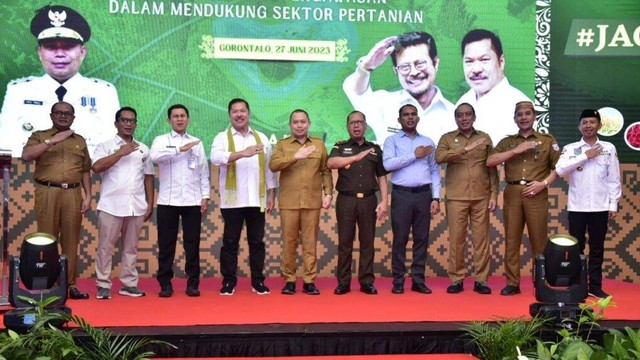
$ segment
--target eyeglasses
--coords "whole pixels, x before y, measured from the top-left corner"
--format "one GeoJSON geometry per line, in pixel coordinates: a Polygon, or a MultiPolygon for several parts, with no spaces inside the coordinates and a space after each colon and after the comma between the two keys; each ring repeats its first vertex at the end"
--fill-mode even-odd
{"type": "Polygon", "coordinates": [[[121,117],[117,120],[121,123],[124,124],[136,124],[137,122],[137,120],[132,118],[125,118],[121,117]]]}
{"type": "Polygon", "coordinates": [[[418,60],[411,64],[412,63],[398,65],[395,69],[397,70],[399,74],[404,75],[408,75],[411,71],[412,65],[416,70],[421,71],[427,68],[428,63],[430,62],[427,60],[418,60]]]}
{"type": "Polygon", "coordinates": [[[52,115],[56,117],[73,117],[74,115],[74,113],[73,112],[54,110],[56,111],[52,111],[52,115]]]}
{"type": "Polygon", "coordinates": [[[354,120],[356,121],[349,121],[348,124],[350,126],[360,125],[361,126],[366,124],[366,122],[364,121],[358,120],[354,120]]]}

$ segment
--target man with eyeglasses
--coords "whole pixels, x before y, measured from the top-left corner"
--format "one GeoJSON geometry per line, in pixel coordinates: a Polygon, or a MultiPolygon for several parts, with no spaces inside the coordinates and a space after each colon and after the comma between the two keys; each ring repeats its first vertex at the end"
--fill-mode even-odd
{"type": "Polygon", "coordinates": [[[90,174],[91,162],[85,139],[70,128],[75,118],[73,105],[65,102],[58,102],[52,106],[50,115],[53,125],[50,129],[32,132],[22,152],[22,159],[27,162],[35,160],[35,170],[33,175],[35,184],[35,209],[38,231],[56,236],[62,248],[62,255],[66,255],[68,262],[68,276],[69,298],[74,299],[88,299],[88,294],[80,291],[76,286],[77,270],[77,252],[80,236],[82,214],[91,209],[91,185],[90,174]]]}
{"type": "Polygon", "coordinates": [[[373,270],[375,249],[374,244],[376,219],[381,220],[385,219],[387,215],[388,192],[386,172],[383,166],[381,147],[376,144],[365,140],[365,133],[367,126],[365,115],[359,111],[353,111],[347,117],[347,129],[351,139],[336,143],[331,151],[327,163],[329,169],[338,169],[336,212],[338,231],[338,262],[336,273],[338,284],[334,292],[337,296],[351,292],[351,267],[353,246],[357,225],[360,254],[358,273],[358,279],[362,293],[373,295],[378,293],[374,285],[375,276],[373,270]],[[380,202],[376,198],[376,193],[380,189],[380,202]]]}
{"type": "Polygon", "coordinates": [[[389,136],[401,131],[397,121],[397,109],[406,104],[412,104],[418,111],[418,115],[422,119],[417,130],[437,142],[441,135],[456,128],[452,120],[453,104],[445,99],[440,89],[435,85],[438,68],[440,63],[435,40],[431,35],[425,32],[412,32],[386,38],[373,46],[368,54],[358,60],[355,72],[348,76],[343,83],[343,89],[354,108],[367,114],[369,125],[375,134],[377,142],[383,142],[389,136]],[[373,91],[370,84],[372,73],[391,56],[394,73],[403,89],[395,91],[379,90],[373,91]]]}
{"type": "Polygon", "coordinates": [[[144,223],[151,218],[154,204],[154,168],[149,155],[149,148],[133,138],[137,123],[137,111],[130,107],[124,107],[116,112],[114,124],[118,134],[113,138],[98,145],[94,153],[92,170],[101,175],[101,185],[100,198],[97,205],[99,234],[95,268],[96,272],[97,299],[110,299],[112,283],[110,279],[113,250],[118,241],[121,240],[121,268],[119,278],[122,284],[118,294],[133,297],[145,296],[145,292],[138,288],[137,255],[137,247],[141,229],[144,223]]]}
{"type": "Polygon", "coordinates": [[[524,93],[511,85],[504,73],[505,65],[505,58],[500,38],[493,32],[482,29],[475,29],[468,32],[462,40],[461,46],[464,76],[471,89],[458,100],[457,104],[467,103],[474,107],[476,114],[476,127],[486,132],[491,136],[493,143],[497,143],[503,138],[518,131],[512,118],[512,114],[515,104],[521,101],[531,101],[524,93]]]}
{"type": "Polygon", "coordinates": [[[69,7],[58,5],[48,5],[36,11],[29,29],[38,42],[37,52],[45,73],[41,76],[29,76],[9,82],[0,115],[0,147],[12,150],[14,157],[18,155],[32,131],[48,129],[48,111],[53,104],[59,101],[65,101],[73,105],[76,110],[77,118],[73,125],[73,129],[84,136],[91,154],[96,145],[112,137],[115,133],[111,120],[120,106],[116,89],[111,83],[95,78],[88,78],[81,75],[79,71],[87,52],[85,45],[91,38],[91,28],[83,16],[69,7]]]}

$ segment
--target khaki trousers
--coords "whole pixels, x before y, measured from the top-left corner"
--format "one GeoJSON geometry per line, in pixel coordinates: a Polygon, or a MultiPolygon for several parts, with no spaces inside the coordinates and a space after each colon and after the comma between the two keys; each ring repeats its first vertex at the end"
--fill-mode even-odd
{"type": "Polygon", "coordinates": [[[295,282],[297,269],[297,249],[298,241],[300,238],[302,245],[303,273],[303,283],[313,283],[317,276],[317,267],[316,248],[319,226],[319,221],[320,209],[281,209],[281,223],[284,243],[281,261],[281,273],[286,282],[295,282]]]}
{"type": "Polygon", "coordinates": [[[142,226],[144,222],[144,215],[136,216],[115,216],[103,211],[98,211],[98,222],[99,236],[95,267],[96,273],[96,286],[100,288],[106,288],[111,289],[112,283],[110,277],[112,269],[112,262],[114,249],[120,240],[121,264],[119,279],[125,287],[133,287],[138,285],[138,272],[136,267],[137,259],[137,247],[142,226]]]}
{"type": "Polygon", "coordinates": [[[35,208],[38,232],[44,232],[52,235],[57,238],[62,250],[62,255],[67,256],[68,266],[68,287],[75,286],[77,275],[77,251],[79,242],[82,217],[81,209],[82,205],[82,192],[81,187],[70,189],[66,189],[54,187],[49,187],[45,185],[35,184],[35,208]]]}
{"type": "Polygon", "coordinates": [[[471,229],[471,241],[473,245],[473,260],[475,272],[475,281],[483,282],[487,280],[489,272],[490,249],[488,240],[490,227],[488,204],[489,204],[489,198],[479,200],[446,200],[446,212],[448,221],[449,237],[449,255],[448,274],[452,282],[463,280],[466,274],[465,258],[464,251],[468,233],[469,225],[471,229]]]}
{"type": "Polygon", "coordinates": [[[523,233],[525,224],[526,224],[533,255],[534,256],[542,254],[546,245],[548,238],[548,191],[546,188],[542,191],[531,198],[522,196],[522,191],[527,185],[507,185],[504,191],[505,250],[505,270],[507,281],[507,285],[519,286],[520,280],[520,251],[523,233]]]}

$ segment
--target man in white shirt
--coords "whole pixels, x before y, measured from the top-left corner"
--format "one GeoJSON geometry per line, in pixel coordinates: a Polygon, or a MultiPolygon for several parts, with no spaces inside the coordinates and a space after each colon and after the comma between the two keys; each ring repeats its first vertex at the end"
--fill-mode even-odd
{"type": "Polygon", "coordinates": [[[83,77],[79,71],[87,52],[85,44],[91,38],[91,28],[82,15],[69,7],[57,5],[47,5],[37,11],[31,22],[30,29],[38,42],[37,52],[45,73],[41,76],[30,76],[8,82],[0,117],[0,147],[12,150],[14,157],[20,156],[22,148],[33,131],[49,129],[49,110],[53,104],[64,100],[74,107],[76,117],[72,129],[84,136],[91,155],[98,144],[111,138],[116,134],[111,121],[120,106],[116,89],[112,84],[100,79],[83,77]]]}
{"type": "Polygon", "coordinates": [[[609,295],[602,290],[602,266],[604,255],[604,244],[609,220],[615,218],[621,193],[621,187],[619,163],[615,146],[609,142],[601,141],[597,136],[597,132],[602,126],[599,111],[587,109],[581,113],[579,127],[583,139],[565,146],[556,167],[556,171],[560,176],[569,175],[568,214],[570,235],[578,239],[581,252],[584,252],[587,240],[584,234],[588,234],[589,253],[588,260],[589,283],[588,288],[589,294],[598,298],[604,298],[609,295]]]}
{"type": "Polygon", "coordinates": [[[440,60],[438,56],[435,38],[425,32],[412,32],[386,38],[374,45],[368,54],[358,60],[355,72],[348,76],[343,83],[343,89],[354,108],[366,114],[369,126],[374,132],[378,143],[383,143],[387,137],[401,131],[397,119],[397,109],[405,105],[413,105],[418,111],[418,116],[423,120],[419,123],[417,131],[437,142],[441,135],[456,128],[453,118],[453,104],[445,99],[441,91],[435,84],[440,60]],[[387,57],[391,57],[394,72],[397,76],[402,89],[395,91],[379,90],[373,91],[370,84],[372,72],[386,61],[387,57]]]}
{"type": "Polygon", "coordinates": [[[224,221],[223,244],[220,251],[220,264],[223,280],[220,295],[233,295],[237,280],[237,263],[239,244],[243,224],[246,224],[252,287],[252,291],[260,295],[269,294],[269,289],[264,283],[265,243],[264,245],[265,213],[274,209],[275,201],[276,176],[268,167],[271,155],[271,148],[268,138],[262,133],[250,128],[250,109],[247,100],[235,98],[229,102],[228,109],[231,128],[217,134],[211,146],[211,162],[220,169],[219,176],[220,208],[224,221]]]}
{"type": "Polygon", "coordinates": [[[188,110],[184,105],[174,104],[167,110],[168,120],[173,129],[170,133],[158,136],[154,139],[150,152],[151,160],[159,166],[159,191],[157,213],[159,264],[157,279],[161,288],[159,297],[169,297],[173,295],[173,287],[171,281],[174,276],[173,265],[176,248],[179,221],[182,220],[183,244],[185,255],[185,272],[188,278],[186,292],[187,296],[199,296],[200,257],[199,252],[202,215],[206,213],[210,197],[210,173],[205,151],[200,139],[188,134],[187,129],[190,120],[188,110]]]}
{"type": "Polygon", "coordinates": [[[504,137],[518,132],[518,128],[513,120],[513,110],[518,102],[525,101],[531,101],[523,92],[510,85],[504,73],[505,59],[501,41],[495,33],[482,29],[475,29],[467,33],[463,39],[461,45],[463,60],[463,69],[466,80],[471,89],[460,98],[456,104],[468,103],[475,109],[476,117],[475,128],[489,133],[493,143],[497,144],[504,137]]]}
{"type": "Polygon", "coordinates": [[[101,175],[101,185],[100,198],[97,206],[98,216],[99,241],[96,257],[97,299],[110,299],[112,283],[109,278],[112,268],[112,258],[114,246],[121,237],[122,243],[122,261],[119,279],[123,283],[118,294],[135,297],[145,296],[145,292],[138,288],[138,273],[136,268],[138,240],[143,223],[149,220],[153,212],[154,198],[154,168],[149,155],[149,149],[146,145],[135,140],[133,136],[137,125],[137,112],[132,107],[124,107],[116,112],[114,123],[118,133],[113,139],[103,142],[96,147],[92,170],[101,175]]]}

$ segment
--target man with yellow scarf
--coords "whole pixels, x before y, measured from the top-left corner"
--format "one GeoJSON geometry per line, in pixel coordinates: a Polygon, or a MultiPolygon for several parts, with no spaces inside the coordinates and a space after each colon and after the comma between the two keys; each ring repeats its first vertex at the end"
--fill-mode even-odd
{"type": "Polygon", "coordinates": [[[240,238],[243,226],[246,222],[252,287],[252,291],[260,295],[269,294],[270,290],[264,283],[265,278],[263,273],[265,257],[264,231],[265,227],[265,211],[269,212],[275,208],[275,189],[277,185],[276,175],[267,166],[271,156],[271,147],[266,136],[250,127],[250,108],[247,100],[236,98],[229,101],[228,110],[231,127],[215,136],[211,149],[211,163],[219,168],[220,209],[224,220],[223,243],[220,252],[221,271],[223,279],[220,295],[233,295],[237,280],[237,262],[240,238]]]}

